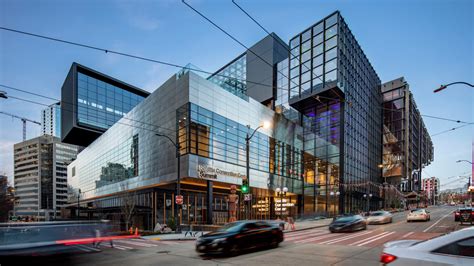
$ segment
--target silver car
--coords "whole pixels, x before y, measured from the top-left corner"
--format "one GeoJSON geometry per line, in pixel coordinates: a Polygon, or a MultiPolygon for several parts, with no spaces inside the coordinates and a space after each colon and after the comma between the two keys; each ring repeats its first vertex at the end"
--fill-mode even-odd
{"type": "Polygon", "coordinates": [[[424,209],[414,209],[409,212],[407,216],[407,222],[416,221],[430,221],[430,215],[428,211],[424,209]]]}
{"type": "Polygon", "coordinates": [[[367,218],[367,223],[370,224],[382,224],[391,223],[392,221],[392,215],[390,212],[384,211],[374,211],[376,212],[371,212],[369,216],[367,218]]]}

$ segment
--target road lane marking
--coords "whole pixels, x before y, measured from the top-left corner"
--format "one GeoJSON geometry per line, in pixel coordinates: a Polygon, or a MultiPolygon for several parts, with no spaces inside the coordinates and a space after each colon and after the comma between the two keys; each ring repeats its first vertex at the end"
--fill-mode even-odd
{"type": "Polygon", "coordinates": [[[325,230],[310,230],[312,231],[300,232],[290,233],[286,233],[284,234],[289,236],[288,237],[298,236],[312,234],[322,232],[329,232],[325,230]]]}
{"type": "Polygon", "coordinates": [[[297,239],[302,240],[309,237],[319,236],[320,235],[326,234],[329,232],[317,232],[319,233],[314,233],[310,234],[302,235],[287,237],[285,237],[285,240],[295,240],[297,239]]]}
{"type": "Polygon", "coordinates": [[[447,217],[449,215],[453,213],[451,211],[449,212],[445,215],[439,219],[433,224],[424,230],[423,231],[423,232],[427,232],[429,230],[437,224],[443,219],[447,217]]]}
{"type": "Polygon", "coordinates": [[[328,240],[320,243],[318,244],[330,244],[339,242],[350,239],[354,238],[368,234],[372,233],[372,231],[368,231],[366,232],[360,233],[352,235],[347,236],[340,238],[328,240]]]}
{"type": "Polygon", "coordinates": [[[363,239],[352,243],[348,245],[356,245],[366,241],[370,240],[374,238],[376,238],[382,235],[384,235],[390,233],[390,231],[385,231],[387,232],[383,232],[379,234],[372,236],[368,238],[363,239]]]}
{"type": "Polygon", "coordinates": [[[114,248],[116,248],[122,250],[130,250],[135,248],[123,246],[114,244],[114,248]]]}
{"type": "Polygon", "coordinates": [[[148,244],[136,242],[122,241],[115,241],[118,242],[122,244],[126,244],[138,246],[145,247],[154,247],[159,245],[152,244],[148,244]]]}
{"type": "Polygon", "coordinates": [[[313,241],[320,240],[326,238],[332,237],[335,235],[331,234],[327,234],[327,235],[320,236],[306,239],[302,240],[295,241],[294,243],[308,243],[313,241]]]}
{"type": "Polygon", "coordinates": [[[414,232],[408,232],[410,233],[406,233],[406,234],[401,237],[404,238],[405,238],[412,234],[414,234],[414,232]]]}
{"type": "Polygon", "coordinates": [[[371,240],[358,244],[357,246],[362,246],[373,242],[382,238],[386,237],[395,233],[396,232],[390,232],[390,233],[383,235],[377,238],[375,238],[371,240]]]}

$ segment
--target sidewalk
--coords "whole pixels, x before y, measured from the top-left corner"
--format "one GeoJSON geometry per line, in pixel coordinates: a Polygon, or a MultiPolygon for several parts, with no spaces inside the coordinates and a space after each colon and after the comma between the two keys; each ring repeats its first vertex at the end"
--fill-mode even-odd
{"type": "MultiPolygon", "coordinates": [[[[191,240],[195,240],[203,234],[209,233],[206,231],[202,232],[197,232],[196,236],[192,236],[188,233],[186,237],[184,232],[180,233],[159,234],[146,236],[142,236],[141,238],[145,239],[161,241],[174,241],[191,240]]],[[[298,231],[306,230],[315,228],[328,226],[333,219],[328,218],[330,219],[326,219],[314,221],[303,221],[295,222],[295,230],[287,230],[289,229],[284,230],[284,233],[298,231]]],[[[288,224],[286,222],[285,228],[288,228],[288,224]]]]}

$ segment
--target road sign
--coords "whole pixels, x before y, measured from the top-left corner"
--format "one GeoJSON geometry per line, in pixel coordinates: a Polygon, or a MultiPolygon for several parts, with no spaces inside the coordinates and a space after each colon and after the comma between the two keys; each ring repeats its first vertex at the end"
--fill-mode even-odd
{"type": "Polygon", "coordinates": [[[181,205],[183,204],[183,196],[181,195],[177,195],[176,194],[175,199],[176,204],[181,205]]]}
{"type": "Polygon", "coordinates": [[[251,201],[252,197],[252,194],[244,194],[244,201],[251,201]]]}

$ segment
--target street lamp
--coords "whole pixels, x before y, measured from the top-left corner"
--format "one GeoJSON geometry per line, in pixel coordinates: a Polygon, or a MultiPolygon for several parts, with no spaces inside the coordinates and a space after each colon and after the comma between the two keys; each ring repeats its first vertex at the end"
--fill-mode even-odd
{"type": "Polygon", "coordinates": [[[284,220],[283,219],[283,199],[286,195],[287,191],[288,193],[288,188],[286,187],[282,187],[284,188],[277,187],[275,191],[276,191],[277,196],[280,197],[280,219],[284,220]]]}
{"type": "Polygon", "coordinates": [[[366,194],[362,195],[365,196],[363,197],[367,199],[367,213],[369,213],[370,209],[370,203],[369,205],[370,199],[373,195],[370,193],[371,194],[366,194]]]}
{"type": "MultiPolygon", "coordinates": [[[[251,194],[250,185],[250,167],[249,162],[250,160],[249,155],[250,145],[250,141],[259,128],[263,128],[267,129],[271,126],[270,122],[266,121],[264,121],[262,125],[258,126],[252,133],[249,137],[250,125],[247,125],[247,132],[245,140],[246,142],[246,185],[248,186],[248,190],[247,193],[251,194]]],[[[246,215],[246,219],[249,219],[248,214],[250,210],[250,206],[247,206],[248,205],[250,205],[250,200],[246,205],[246,215]]]]}
{"type": "Polygon", "coordinates": [[[449,86],[456,84],[462,84],[472,87],[474,87],[474,85],[467,82],[452,82],[454,83],[445,84],[447,85],[442,85],[437,89],[434,90],[434,93],[436,93],[447,88],[449,86]]]}
{"type": "Polygon", "coordinates": [[[471,164],[472,166],[473,162],[466,160],[458,160],[456,162],[458,163],[462,162],[466,162],[471,164]]]}
{"type": "MultiPolygon", "coordinates": [[[[163,137],[170,141],[175,148],[176,149],[177,165],[177,175],[176,192],[176,196],[181,196],[180,183],[180,148],[179,144],[174,141],[169,137],[166,135],[157,133],[154,135],[161,137],[163,137]]],[[[177,208],[177,212],[175,214],[175,221],[177,226],[177,230],[180,231],[180,216],[181,204],[178,204],[177,208]]],[[[174,198],[173,201],[174,199],[176,203],[176,201],[174,198]]]]}
{"type": "Polygon", "coordinates": [[[333,206],[334,214],[334,218],[336,215],[336,202],[338,201],[336,201],[340,194],[340,193],[338,190],[337,192],[331,191],[330,194],[331,198],[332,196],[336,196],[334,198],[334,208],[333,206]]]}

